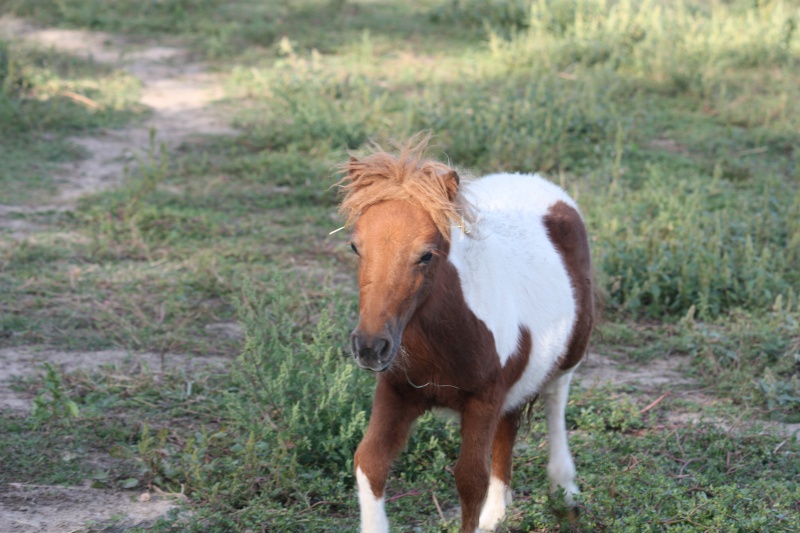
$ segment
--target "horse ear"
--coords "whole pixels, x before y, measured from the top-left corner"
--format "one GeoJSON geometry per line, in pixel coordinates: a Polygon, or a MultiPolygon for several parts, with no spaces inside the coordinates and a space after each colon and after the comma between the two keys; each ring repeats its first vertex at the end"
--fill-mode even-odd
{"type": "Polygon", "coordinates": [[[352,174],[354,169],[354,168],[358,163],[359,162],[357,158],[351,155],[350,154],[348,163],[344,166],[346,169],[348,174],[352,174]]]}
{"type": "Polygon", "coordinates": [[[443,176],[443,180],[447,191],[448,197],[451,202],[455,200],[458,190],[460,182],[460,179],[457,172],[452,169],[443,176]]]}

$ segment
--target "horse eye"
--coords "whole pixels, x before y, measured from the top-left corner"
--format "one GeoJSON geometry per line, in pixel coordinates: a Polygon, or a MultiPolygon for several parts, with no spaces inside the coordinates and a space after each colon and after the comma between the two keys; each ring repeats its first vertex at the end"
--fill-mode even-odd
{"type": "Polygon", "coordinates": [[[420,257],[420,263],[423,264],[429,264],[431,261],[433,257],[433,253],[430,251],[420,257]]]}
{"type": "Polygon", "coordinates": [[[356,247],[351,241],[350,246],[354,254],[358,256],[359,254],[357,247],[356,247]]]}

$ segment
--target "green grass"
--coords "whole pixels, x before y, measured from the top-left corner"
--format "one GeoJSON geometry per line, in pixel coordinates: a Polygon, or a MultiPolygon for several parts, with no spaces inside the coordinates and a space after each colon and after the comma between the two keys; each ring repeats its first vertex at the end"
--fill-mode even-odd
{"type": "Polygon", "coordinates": [[[314,49],[324,53],[331,53],[350,46],[367,32],[378,40],[385,49],[395,48],[397,42],[412,34],[413,44],[432,50],[445,44],[451,49],[468,44],[477,44],[467,29],[454,25],[437,25],[429,13],[442,2],[431,0],[408,3],[395,0],[376,2],[349,2],[345,0],[316,0],[278,1],[240,0],[234,3],[221,0],[168,0],[157,2],[140,2],[136,0],[118,0],[112,4],[99,0],[38,0],[34,2],[19,0],[0,0],[0,11],[35,20],[48,25],[125,33],[156,38],[179,35],[199,53],[208,58],[219,59],[242,56],[250,60],[272,54],[285,47],[287,35],[293,45],[305,51],[314,49]],[[322,27],[326,31],[308,31],[309,27],[322,27]]]}
{"type": "MultiPolygon", "coordinates": [[[[74,350],[109,348],[230,357],[231,374],[205,376],[188,395],[185,376],[142,373],[127,381],[113,368],[19,384],[44,403],[37,417],[3,416],[0,446],[15,458],[0,468],[3,481],[78,483],[88,478],[114,488],[155,486],[189,494],[191,514],[159,523],[160,531],[350,531],[357,525],[351,458],[368,419],[373,381],[345,356],[346,335],[356,320],[354,266],[336,215],[334,166],[372,139],[383,142],[429,128],[435,135],[434,155],[475,171],[542,171],[577,198],[589,226],[597,275],[606,303],[594,350],[638,366],[684,354],[691,385],[673,389],[655,408],[642,412],[662,391],[575,388],[567,411],[582,493],[576,524],[547,493],[543,421],[537,412],[516,454],[516,499],[503,530],[694,531],[790,531],[798,529],[798,441],[749,421],[800,422],[800,197],[798,164],[800,77],[800,10],[796,2],[459,1],[399,2],[0,2],[0,13],[13,12],[37,21],[184,43],[211,61],[227,82],[226,109],[242,134],[167,150],[153,145],[149,158],[117,188],[82,199],[74,213],[28,216],[40,229],[25,240],[0,240],[0,346],[42,345],[74,350]],[[115,458],[100,474],[88,462],[62,460],[87,451],[115,458]],[[214,324],[239,320],[245,327],[245,342],[215,334],[214,324]],[[700,415],[696,425],[677,415],[700,415]]],[[[41,188],[52,188],[52,162],[76,157],[65,136],[127,121],[136,114],[135,83],[104,67],[11,44],[12,56],[27,69],[1,97],[15,120],[2,122],[5,177],[14,202],[35,202],[41,188]],[[92,112],[57,96],[66,89],[105,103],[104,113],[92,112]]],[[[429,416],[421,421],[390,481],[388,509],[393,522],[423,531],[455,531],[457,497],[449,472],[458,448],[456,427],[429,416]]]]}

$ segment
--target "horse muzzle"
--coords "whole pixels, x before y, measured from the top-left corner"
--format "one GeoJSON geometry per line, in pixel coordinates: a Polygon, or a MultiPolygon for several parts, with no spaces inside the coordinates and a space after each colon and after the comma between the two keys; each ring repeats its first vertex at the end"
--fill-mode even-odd
{"type": "Polygon", "coordinates": [[[389,333],[385,331],[375,335],[368,335],[356,329],[351,335],[351,347],[352,353],[358,365],[362,368],[378,372],[382,372],[389,368],[394,360],[400,343],[394,339],[389,333]]]}

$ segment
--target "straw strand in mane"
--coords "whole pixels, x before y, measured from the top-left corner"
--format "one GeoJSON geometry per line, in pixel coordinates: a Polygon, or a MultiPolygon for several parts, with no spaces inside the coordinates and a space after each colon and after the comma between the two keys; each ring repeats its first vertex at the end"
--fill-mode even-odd
{"type": "Polygon", "coordinates": [[[458,174],[446,164],[423,158],[431,135],[417,135],[405,145],[398,146],[400,155],[395,156],[374,145],[372,153],[360,159],[353,157],[339,168],[346,173],[338,185],[344,195],[338,211],[346,220],[345,226],[351,225],[366,208],[385,201],[398,200],[410,201],[423,208],[430,216],[442,236],[449,241],[451,225],[463,227],[466,222],[471,222],[471,211],[466,201],[458,192],[459,180],[458,174]]]}

